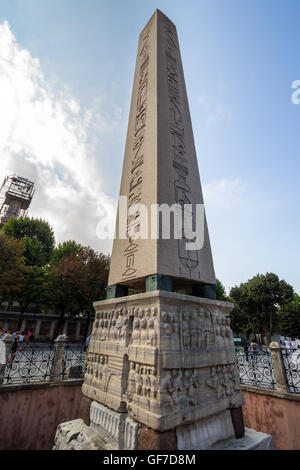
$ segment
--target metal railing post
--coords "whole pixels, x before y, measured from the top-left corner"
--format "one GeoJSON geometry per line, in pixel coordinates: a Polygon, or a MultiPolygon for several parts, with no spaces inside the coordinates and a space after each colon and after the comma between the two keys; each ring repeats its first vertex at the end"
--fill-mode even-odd
{"type": "Polygon", "coordinates": [[[6,364],[7,363],[14,339],[13,335],[9,334],[7,334],[2,340],[5,345],[5,357],[6,363],[5,364],[0,364],[0,385],[3,384],[4,380],[5,371],[6,367],[6,364]]]}
{"type": "Polygon", "coordinates": [[[61,381],[62,379],[62,375],[64,356],[65,350],[67,343],[67,339],[66,335],[59,335],[55,341],[54,352],[53,360],[50,372],[50,381],[61,381]]]}
{"type": "Polygon", "coordinates": [[[280,392],[287,392],[288,390],[286,375],[282,358],[280,345],[276,342],[272,342],[269,346],[269,348],[271,352],[272,361],[274,369],[274,373],[276,382],[276,389],[280,392]]]}

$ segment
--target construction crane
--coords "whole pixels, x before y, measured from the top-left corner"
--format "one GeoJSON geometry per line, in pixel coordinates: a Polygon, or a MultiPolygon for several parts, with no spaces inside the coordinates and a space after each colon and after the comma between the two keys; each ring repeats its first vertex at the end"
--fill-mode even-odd
{"type": "Polygon", "coordinates": [[[27,215],[28,209],[35,191],[33,182],[25,178],[14,175],[10,176],[6,176],[0,190],[0,230],[6,222],[12,218],[19,218],[27,215]]]}

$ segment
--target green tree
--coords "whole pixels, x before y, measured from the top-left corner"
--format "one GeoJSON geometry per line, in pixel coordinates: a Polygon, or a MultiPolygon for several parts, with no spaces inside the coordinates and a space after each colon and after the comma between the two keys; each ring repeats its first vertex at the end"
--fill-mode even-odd
{"type": "Polygon", "coordinates": [[[12,239],[8,237],[3,233],[0,233],[0,298],[1,302],[8,301],[8,305],[15,300],[17,295],[21,292],[24,285],[26,273],[28,269],[25,264],[23,253],[24,253],[24,246],[21,241],[12,239]]]}
{"type": "Polygon", "coordinates": [[[81,244],[79,244],[73,240],[69,240],[62,243],[59,243],[58,245],[53,251],[51,260],[52,264],[56,264],[63,258],[65,258],[74,253],[76,253],[80,251],[83,247],[81,244]]]}
{"type": "Polygon", "coordinates": [[[28,306],[32,303],[37,306],[41,306],[43,300],[44,286],[46,278],[46,271],[44,267],[34,266],[27,266],[26,272],[24,276],[24,281],[21,289],[16,295],[14,300],[18,301],[20,308],[20,313],[19,315],[17,329],[21,328],[23,317],[24,319],[24,314],[28,306]]]}
{"type": "Polygon", "coordinates": [[[296,337],[300,338],[300,296],[295,293],[294,298],[291,302],[285,305],[280,309],[279,320],[279,327],[281,332],[286,336],[292,337],[296,337]]]}
{"type": "Polygon", "coordinates": [[[251,312],[248,308],[249,306],[249,299],[247,287],[247,283],[243,283],[239,285],[241,286],[236,286],[231,289],[228,300],[234,303],[234,308],[231,314],[231,326],[234,332],[237,333],[241,332],[245,334],[249,338],[250,334],[255,332],[256,328],[256,325],[253,320],[251,312]]]}
{"type": "Polygon", "coordinates": [[[292,300],[294,295],[293,288],[283,280],[279,280],[278,276],[273,273],[267,273],[264,275],[256,275],[246,283],[242,284],[238,287],[231,289],[230,298],[234,301],[235,305],[234,321],[236,326],[239,326],[240,330],[255,331],[264,335],[269,343],[271,339],[272,332],[278,321],[278,317],[279,308],[284,306],[292,300]]]}
{"type": "Polygon", "coordinates": [[[110,258],[102,254],[98,254],[89,247],[82,247],[79,251],[74,251],[68,256],[62,256],[49,270],[48,279],[45,285],[45,292],[48,305],[52,307],[59,316],[59,320],[57,326],[55,336],[61,331],[65,321],[65,316],[75,316],[79,314],[84,315],[87,319],[87,325],[91,314],[94,312],[93,303],[96,300],[100,300],[105,298],[110,258]]]}
{"type": "Polygon", "coordinates": [[[219,279],[216,279],[216,299],[219,300],[224,301],[228,300],[228,298],[226,294],[226,291],[224,286],[219,279]]]}
{"type": "Polygon", "coordinates": [[[12,218],[3,226],[2,231],[8,236],[12,238],[22,240],[25,248],[24,255],[27,266],[38,266],[40,267],[46,265],[50,261],[54,248],[55,240],[53,231],[47,221],[39,219],[25,217],[20,219],[12,218]]]}

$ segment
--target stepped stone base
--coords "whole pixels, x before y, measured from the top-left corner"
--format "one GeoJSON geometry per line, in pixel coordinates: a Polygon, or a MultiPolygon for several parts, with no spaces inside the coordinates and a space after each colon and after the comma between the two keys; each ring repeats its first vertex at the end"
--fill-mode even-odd
{"type": "Polygon", "coordinates": [[[273,450],[273,441],[271,436],[246,428],[244,438],[235,439],[229,411],[225,412],[188,425],[178,427],[175,431],[159,432],[138,423],[129,417],[127,413],[118,413],[94,401],[90,409],[90,426],[86,425],[82,419],[75,420],[60,424],[56,432],[54,450],[177,450],[273,450]]]}

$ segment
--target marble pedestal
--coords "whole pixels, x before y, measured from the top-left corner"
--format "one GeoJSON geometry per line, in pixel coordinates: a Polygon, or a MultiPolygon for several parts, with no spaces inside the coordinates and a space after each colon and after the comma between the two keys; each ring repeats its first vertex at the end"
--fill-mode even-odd
{"type": "Polygon", "coordinates": [[[56,438],[56,448],[63,448],[67,445],[106,449],[144,449],[151,444],[150,449],[214,449],[233,441],[237,433],[232,410],[238,410],[245,402],[241,391],[229,315],[233,307],[231,303],[161,291],[156,291],[94,303],[96,314],[88,352],[86,373],[82,390],[85,400],[90,400],[90,425],[86,426],[82,420],[60,425],[56,438]]]}

